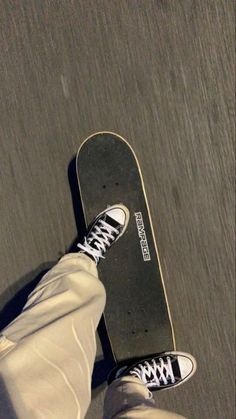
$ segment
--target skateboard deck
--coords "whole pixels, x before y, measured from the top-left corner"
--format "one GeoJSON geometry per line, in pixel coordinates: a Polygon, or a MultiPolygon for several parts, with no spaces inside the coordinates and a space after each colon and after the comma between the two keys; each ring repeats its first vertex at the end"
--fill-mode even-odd
{"type": "Polygon", "coordinates": [[[130,212],[130,219],[128,227],[124,235],[111,247],[105,256],[107,260],[101,260],[98,266],[99,276],[105,287],[107,294],[107,301],[104,315],[108,334],[116,363],[121,363],[128,359],[136,359],[175,349],[175,342],[173,329],[154,234],[142,176],[137,158],[128,143],[119,135],[108,132],[99,132],[87,138],[79,149],[76,160],[76,167],[80,193],[85,218],[87,227],[98,214],[110,205],[122,203],[128,207],[130,212]]]}

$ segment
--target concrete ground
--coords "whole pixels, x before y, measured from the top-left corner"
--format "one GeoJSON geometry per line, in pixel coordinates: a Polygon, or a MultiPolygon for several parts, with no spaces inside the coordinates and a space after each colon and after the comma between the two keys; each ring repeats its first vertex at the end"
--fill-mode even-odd
{"type": "MultiPolygon", "coordinates": [[[[233,177],[234,85],[234,36],[233,1],[189,0],[112,0],[23,1],[1,1],[0,10],[0,175],[0,238],[0,292],[1,328],[9,321],[12,315],[7,304],[24,287],[68,249],[77,234],[67,170],[70,162],[84,138],[95,131],[111,130],[119,133],[129,140],[139,158],[145,182],[161,259],[164,276],[177,339],[177,348],[194,354],[198,362],[198,370],[194,378],[184,386],[158,396],[158,406],[186,415],[190,419],[234,419],[234,317],[234,248],[233,243],[234,209],[233,177]]],[[[92,403],[86,419],[102,418],[103,384],[94,390],[92,403]]]]}

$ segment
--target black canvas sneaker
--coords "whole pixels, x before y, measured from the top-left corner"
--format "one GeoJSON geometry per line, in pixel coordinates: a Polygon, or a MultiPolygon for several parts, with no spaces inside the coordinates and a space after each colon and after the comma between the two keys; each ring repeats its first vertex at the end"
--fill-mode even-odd
{"type": "Polygon", "coordinates": [[[77,245],[80,250],[79,252],[83,253],[87,255],[94,260],[97,265],[101,258],[105,258],[105,254],[112,244],[116,242],[124,233],[127,227],[129,220],[129,209],[122,204],[118,204],[109,207],[98,215],[95,219],[87,235],[84,239],[84,243],[77,245]]]}
{"type": "Polygon", "coordinates": [[[182,352],[165,352],[154,357],[141,360],[134,364],[121,367],[119,366],[112,370],[108,378],[108,385],[115,379],[130,375],[137,378],[151,391],[162,390],[172,388],[180,385],[192,377],[196,370],[197,364],[195,358],[190,354],[182,352]]]}

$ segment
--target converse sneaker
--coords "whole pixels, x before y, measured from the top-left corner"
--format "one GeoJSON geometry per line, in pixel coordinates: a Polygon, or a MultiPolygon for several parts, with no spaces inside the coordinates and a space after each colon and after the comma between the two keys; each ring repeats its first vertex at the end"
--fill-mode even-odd
{"type": "Polygon", "coordinates": [[[112,370],[108,378],[108,385],[115,379],[130,375],[139,379],[149,390],[153,391],[167,389],[181,385],[191,377],[195,373],[197,364],[195,358],[190,354],[182,352],[166,352],[151,358],[144,359],[132,365],[120,367],[119,366],[112,370]]]}
{"type": "Polygon", "coordinates": [[[105,259],[104,255],[114,242],[116,242],[124,233],[127,227],[129,220],[129,210],[122,204],[118,204],[109,207],[98,215],[94,221],[87,235],[84,239],[84,243],[77,245],[81,253],[84,253],[94,260],[96,264],[98,263],[101,258],[105,259]]]}

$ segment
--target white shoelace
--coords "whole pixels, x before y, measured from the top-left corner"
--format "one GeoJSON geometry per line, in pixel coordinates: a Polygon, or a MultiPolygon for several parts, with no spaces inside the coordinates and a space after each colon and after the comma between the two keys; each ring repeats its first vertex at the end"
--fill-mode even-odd
{"type": "Polygon", "coordinates": [[[168,384],[168,378],[171,378],[171,383],[175,383],[175,378],[173,372],[171,361],[170,357],[167,357],[167,363],[164,362],[163,358],[159,358],[159,364],[156,363],[155,359],[152,359],[150,362],[146,361],[142,364],[138,364],[138,366],[133,368],[129,373],[136,376],[145,384],[149,384],[151,379],[151,383],[155,383],[158,387],[161,386],[161,380],[165,386],[168,384]]]}
{"type": "Polygon", "coordinates": [[[83,251],[89,254],[94,258],[97,263],[100,258],[104,258],[103,254],[111,244],[110,240],[115,240],[114,233],[119,234],[119,230],[104,221],[100,219],[97,225],[94,226],[93,230],[96,230],[90,233],[88,238],[84,237],[84,244],[79,244],[76,246],[83,251]],[[96,243],[96,248],[91,246],[90,244],[94,239],[96,243]]]}

